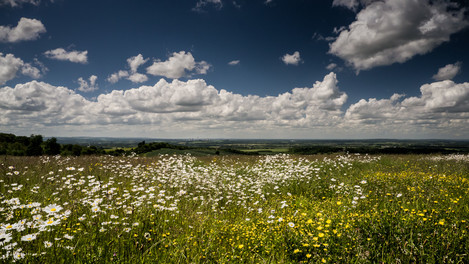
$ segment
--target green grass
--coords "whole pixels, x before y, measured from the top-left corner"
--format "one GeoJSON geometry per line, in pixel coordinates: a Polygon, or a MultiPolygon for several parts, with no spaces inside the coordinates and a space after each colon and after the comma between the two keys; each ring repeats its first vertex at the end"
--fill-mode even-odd
{"type": "Polygon", "coordinates": [[[266,153],[271,153],[275,154],[276,153],[285,153],[289,151],[289,149],[287,148],[265,148],[261,149],[240,149],[240,151],[249,153],[256,152],[261,154],[266,153]]]}
{"type": "Polygon", "coordinates": [[[0,262],[41,263],[339,263],[468,263],[469,241],[469,156],[372,156],[356,155],[302,156],[280,155],[258,156],[181,156],[160,155],[153,157],[0,157],[0,262]]]}

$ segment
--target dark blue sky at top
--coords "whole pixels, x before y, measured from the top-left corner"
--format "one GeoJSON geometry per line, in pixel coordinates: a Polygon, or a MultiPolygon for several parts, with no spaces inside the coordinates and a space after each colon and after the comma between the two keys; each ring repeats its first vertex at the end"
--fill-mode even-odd
{"type": "MultiPolygon", "coordinates": [[[[335,36],[333,29],[349,25],[355,18],[355,13],[343,7],[332,7],[332,1],[290,0],[277,0],[267,5],[261,0],[237,0],[238,8],[230,1],[224,1],[223,7],[219,8],[215,5],[206,5],[201,12],[194,11],[195,0],[122,1],[110,0],[57,0],[53,3],[44,1],[39,5],[24,4],[20,7],[0,6],[0,25],[16,26],[21,17],[39,19],[48,31],[37,40],[14,43],[0,43],[0,52],[11,53],[28,63],[37,57],[49,70],[40,80],[55,85],[74,89],[78,87],[77,79],[81,76],[85,79],[94,74],[98,76],[99,90],[91,93],[79,93],[88,98],[117,89],[125,90],[143,85],[154,85],[161,77],[148,75],[149,80],[141,85],[123,79],[113,85],[105,80],[109,75],[120,70],[128,70],[126,59],[139,54],[151,59],[137,70],[142,74],[155,58],[164,61],[174,52],[184,51],[191,52],[196,61],[206,61],[213,66],[206,75],[194,75],[189,78],[201,78],[219,90],[223,89],[244,95],[276,95],[290,91],[296,87],[310,87],[330,72],[326,67],[329,63],[337,63],[342,70],[336,70],[340,89],[349,95],[347,105],[357,102],[361,98],[387,98],[396,92],[412,96],[419,95],[419,86],[432,81],[432,77],[442,66],[459,61],[463,62],[462,73],[454,78],[455,82],[468,81],[464,63],[468,61],[469,31],[465,29],[451,36],[451,41],[444,43],[425,55],[418,55],[403,64],[398,63],[362,71],[358,74],[341,59],[328,53],[329,43],[317,36],[335,36]],[[43,54],[46,50],[65,48],[71,50],[88,51],[88,64],[82,64],[48,59],[43,54]],[[303,62],[296,66],[283,64],[281,57],[299,50],[303,62]],[[231,60],[240,60],[240,64],[235,66],[227,65],[231,60]]],[[[9,86],[29,81],[30,77],[20,76],[5,84],[9,86]]]]}

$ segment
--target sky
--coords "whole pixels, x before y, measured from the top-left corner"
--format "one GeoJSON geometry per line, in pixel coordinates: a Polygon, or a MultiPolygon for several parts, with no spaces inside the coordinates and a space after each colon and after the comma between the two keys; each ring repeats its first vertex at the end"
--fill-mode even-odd
{"type": "Polygon", "coordinates": [[[0,132],[21,135],[40,134],[47,137],[79,136],[173,138],[336,139],[469,139],[469,0],[136,0],[0,0],[0,132]]]}

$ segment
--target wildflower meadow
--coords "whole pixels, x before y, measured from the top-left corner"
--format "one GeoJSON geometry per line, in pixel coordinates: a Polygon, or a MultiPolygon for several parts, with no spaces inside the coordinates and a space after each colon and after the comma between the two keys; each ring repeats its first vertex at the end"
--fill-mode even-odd
{"type": "Polygon", "coordinates": [[[150,158],[98,156],[78,157],[45,156],[39,157],[21,157],[3,156],[0,165],[0,262],[35,263],[469,263],[469,257],[469,156],[461,155],[434,156],[426,155],[386,155],[380,156],[354,155],[302,156],[280,154],[265,156],[221,156],[195,157],[188,155],[173,156],[165,155],[150,158]]]}

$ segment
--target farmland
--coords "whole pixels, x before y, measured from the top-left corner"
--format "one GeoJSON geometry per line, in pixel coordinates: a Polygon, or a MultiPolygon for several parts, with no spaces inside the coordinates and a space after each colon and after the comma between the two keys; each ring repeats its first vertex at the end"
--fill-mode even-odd
{"type": "Polygon", "coordinates": [[[58,156],[23,157],[3,156],[0,162],[0,257],[3,262],[36,263],[323,263],[467,263],[469,248],[469,155],[370,155],[344,154],[303,156],[299,155],[277,154],[260,156],[252,155],[206,156],[196,157],[189,155],[160,155],[153,157],[129,156],[125,157],[97,156],[64,157],[58,156]]]}

